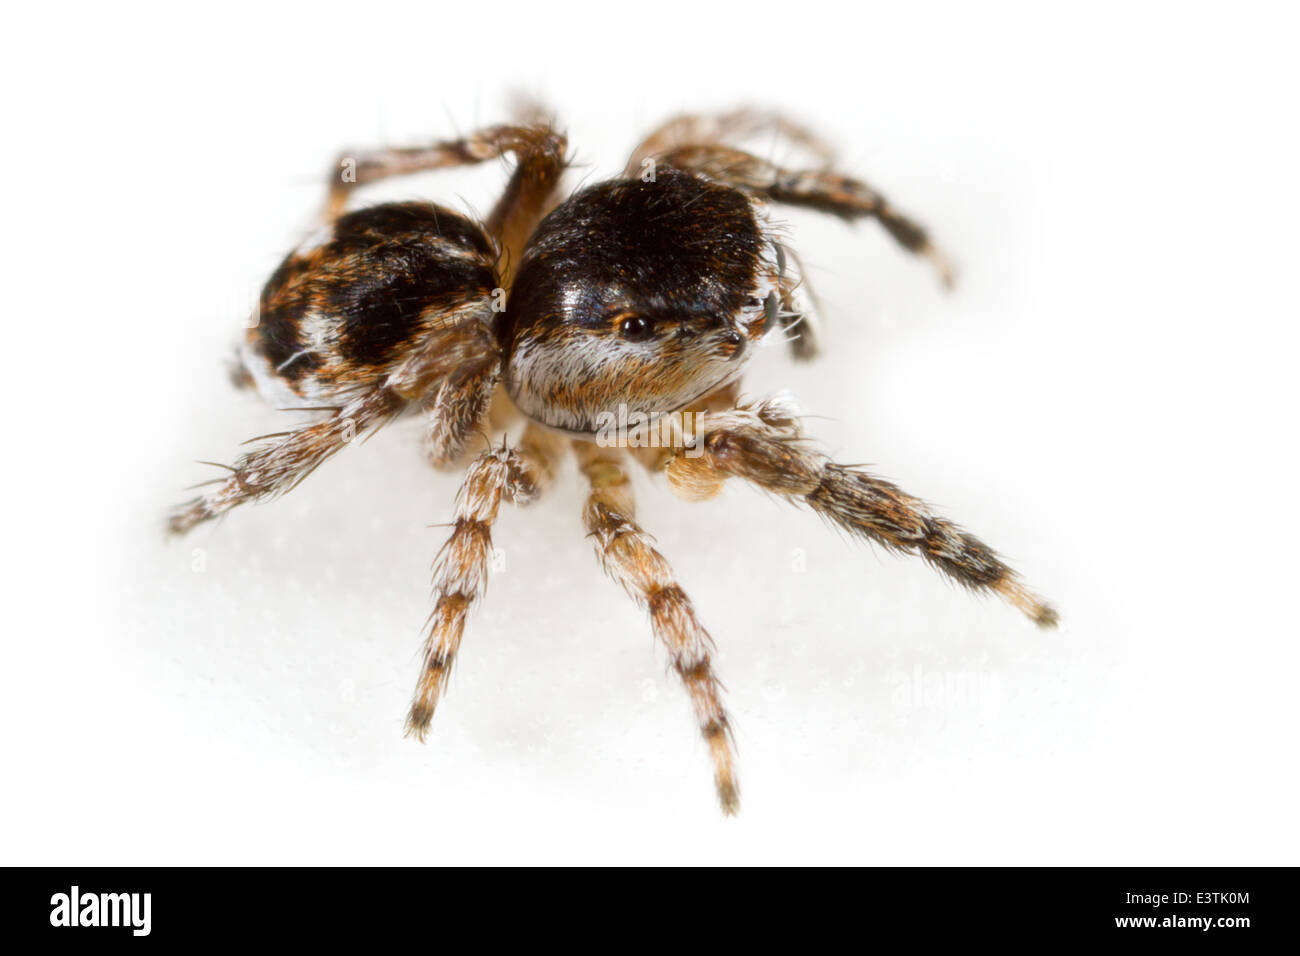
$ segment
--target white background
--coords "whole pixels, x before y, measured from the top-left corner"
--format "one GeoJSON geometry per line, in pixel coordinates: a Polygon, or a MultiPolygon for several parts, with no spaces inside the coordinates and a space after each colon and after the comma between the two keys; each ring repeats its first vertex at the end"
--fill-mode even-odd
{"type": "MultiPolygon", "coordinates": [[[[5,496],[2,862],[43,864],[456,862],[1296,864],[1295,390],[1297,217],[1296,22],[1283,5],[1103,5],[817,4],[222,4],[203,13],[171,5],[8,12],[3,43],[5,496]],[[583,175],[611,176],[645,128],[674,111],[757,103],[802,116],[839,145],[846,170],[869,180],[930,226],[962,268],[952,296],[876,230],[788,213],[828,313],[828,354],[806,367],[771,349],[753,366],[748,391],[794,390],[817,437],[842,461],[866,462],[995,544],[1062,611],[1063,630],[1041,634],[1004,605],[966,595],[921,564],[845,540],[811,516],[742,486],[695,506],[640,480],[640,511],[713,633],[739,739],[744,809],[735,821],[717,813],[704,748],[639,611],[598,573],[578,519],[581,496],[571,465],[549,498],[498,523],[505,564],[469,627],[453,685],[424,747],[401,738],[435,554],[458,482],[424,466],[417,423],[401,423],[325,466],[290,497],[165,543],[161,515],[209,472],[194,459],[233,460],[241,440],[283,427],[283,417],[229,387],[222,366],[259,284],[312,221],[328,162],[342,146],[417,142],[501,119],[514,89],[548,100],[568,129],[583,175]]],[[[505,168],[404,182],[393,192],[486,210],[505,168]]]]}

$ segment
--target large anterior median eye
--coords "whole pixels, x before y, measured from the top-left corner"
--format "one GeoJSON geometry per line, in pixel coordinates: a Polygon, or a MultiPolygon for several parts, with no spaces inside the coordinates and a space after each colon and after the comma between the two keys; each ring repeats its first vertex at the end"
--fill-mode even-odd
{"type": "Polygon", "coordinates": [[[628,316],[619,323],[619,333],[624,339],[634,342],[645,341],[652,337],[654,330],[654,324],[651,320],[641,316],[628,316]]]}

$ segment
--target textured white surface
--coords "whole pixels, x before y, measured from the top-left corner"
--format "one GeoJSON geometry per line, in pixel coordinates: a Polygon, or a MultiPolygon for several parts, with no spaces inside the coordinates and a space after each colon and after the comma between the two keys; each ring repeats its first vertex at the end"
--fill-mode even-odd
{"type": "MultiPolygon", "coordinates": [[[[713,12],[709,7],[494,12],[347,4],[301,17],[233,3],[216,19],[177,12],[132,16],[85,10],[72,35],[30,22],[37,43],[0,59],[30,92],[15,105],[5,249],[12,431],[7,447],[8,522],[3,862],[12,863],[477,862],[1296,863],[1295,443],[1296,70],[1276,17],[1096,7],[1082,21],[1024,4],[978,14],[950,5],[908,13],[808,4],[713,12]],[[435,554],[457,482],[423,466],[417,422],[404,422],[326,465],[290,497],[165,544],[161,513],[246,438],[283,427],[281,417],[228,388],[221,366],[254,293],[282,252],[308,231],[326,163],[341,145],[410,141],[497,119],[512,86],[558,105],[586,175],[612,175],[641,131],[672,110],[757,102],[803,115],[840,145],[847,164],[932,228],[962,270],[950,297],[876,230],[788,214],[827,310],[828,354],[802,368],[774,349],[758,359],[748,390],[791,388],[838,459],[868,463],[997,546],[1062,612],[1064,629],[1043,635],[999,603],[970,598],[923,566],[842,539],[810,515],[737,486],[716,503],[691,506],[642,480],[640,510],[713,633],[739,737],[744,808],[737,821],[721,820],[684,694],[667,676],[640,613],[599,574],[579,522],[580,491],[571,463],[547,500],[503,515],[496,538],[506,560],[469,628],[452,686],[425,747],[401,738],[435,554]]],[[[390,190],[488,208],[500,166],[390,190]]]]}

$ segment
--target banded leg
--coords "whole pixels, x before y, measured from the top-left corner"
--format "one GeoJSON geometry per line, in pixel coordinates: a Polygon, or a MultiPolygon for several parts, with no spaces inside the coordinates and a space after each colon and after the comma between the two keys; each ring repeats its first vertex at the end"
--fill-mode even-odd
{"type": "Polygon", "coordinates": [[[274,436],[238,459],[233,466],[225,466],[231,473],[230,478],[216,480],[219,488],[177,507],[169,516],[167,526],[171,534],[182,534],[198,524],[217,517],[245,502],[270,499],[291,490],[317,467],[352,440],[387,422],[404,407],[405,403],[391,388],[381,387],[367,393],[332,411],[325,420],[274,436]]]}
{"type": "Polygon", "coordinates": [[[877,542],[890,550],[917,554],[952,579],[973,590],[998,594],[1043,628],[1056,627],[1058,613],[1030,590],[990,547],[948,520],[932,514],[925,504],[894,486],[855,467],[838,464],[808,446],[791,411],[778,402],[770,400],[717,416],[706,422],[703,455],[693,458],[678,456],[670,461],[665,472],[675,491],[687,498],[707,498],[717,493],[727,478],[740,477],[768,491],[800,501],[855,535],[877,542]]]}
{"type": "Polygon", "coordinates": [[[532,455],[503,446],[483,453],[471,464],[458,493],[454,529],[435,560],[433,579],[435,604],[428,621],[421,670],[405,725],[405,734],[424,740],[437,704],[445,690],[470,610],[481,598],[486,588],[492,550],[491,530],[504,497],[520,505],[534,501],[550,477],[550,466],[532,455]]]}
{"type": "Polygon", "coordinates": [[[828,170],[791,171],[742,150],[719,144],[691,144],[668,150],[659,157],[661,161],[676,168],[702,174],[713,180],[761,195],[774,202],[811,208],[850,221],[865,218],[875,218],[899,244],[909,251],[930,260],[947,288],[955,282],[952,267],[922,227],[893,208],[881,194],[862,181],[828,170]]]}
{"type": "Polygon", "coordinates": [[[583,516],[604,571],[649,613],[654,635],[668,653],[671,666],[682,681],[690,697],[700,731],[708,747],[713,767],[715,788],[724,814],[734,815],[740,807],[734,743],[722,698],[722,688],[712,669],[710,655],[713,645],[709,634],[698,621],[691,602],[674,577],[668,562],[653,546],[649,537],[635,521],[632,491],[621,464],[619,450],[600,447],[589,441],[574,442],[580,468],[591,485],[583,516]]]}
{"type": "Polygon", "coordinates": [[[671,118],[648,134],[634,149],[623,175],[629,178],[639,175],[646,160],[685,145],[736,144],[767,133],[775,134],[802,148],[828,166],[835,160],[834,150],[808,128],[777,112],[744,108],[713,115],[684,114],[671,118]]]}
{"type": "Polygon", "coordinates": [[[542,214],[566,167],[566,138],[546,125],[500,125],[487,128],[458,139],[444,141],[421,147],[385,148],[341,154],[331,172],[326,216],[331,221],[341,213],[353,188],[392,177],[478,163],[513,153],[518,164],[511,180],[485,225],[508,254],[508,261],[517,261],[524,241],[542,214]]]}

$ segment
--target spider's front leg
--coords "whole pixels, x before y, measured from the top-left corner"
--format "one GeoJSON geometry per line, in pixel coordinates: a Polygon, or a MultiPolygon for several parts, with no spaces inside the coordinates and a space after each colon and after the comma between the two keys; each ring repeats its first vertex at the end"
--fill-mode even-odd
{"type": "Polygon", "coordinates": [[[891,484],[856,467],[838,464],[808,445],[792,412],[780,401],[769,400],[705,418],[702,453],[696,458],[678,454],[664,469],[671,486],[685,498],[700,499],[714,496],[728,477],[741,477],[768,491],[800,501],[852,533],[894,550],[917,554],[951,578],[973,590],[998,594],[1043,628],[1057,626],[1057,612],[1026,587],[1015,572],[989,546],[951,522],[932,513],[925,504],[891,484]]]}
{"type": "Polygon", "coordinates": [[[520,505],[532,503],[550,482],[560,445],[555,437],[530,424],[516,448],[505,446],[482,453],[469,467],[457,496],[454,529],[435,560],[433,590],[436,603],[427,623],[428,632],[423,649],[421,672],[405,725],[407,735],[424,740],[438,702],[445,690],[469,612],[485,592],[492,551],[491,529],[505,497],[520,505]]]}
{"type": "Polygon", "coordinates": [[[670,665],[686,687],[713,764],[715,788],[724,814],[733,815],[740,809],[734,745],[729,722],[722,700],[722,688],[711,666],[712,639],[696,617],[691,602],[674,577],[668,562],[653,546],[649,537],[635,521],[632,490],[621,463],[624,455],[618,450],[603,448],[590,441],[574,441],[580,469],[587,478],[591,489],[583,511],[584,522],[605,572],[649,613],[654,635],[668,652],[670,665]]]}

